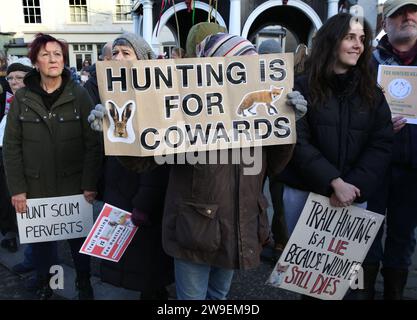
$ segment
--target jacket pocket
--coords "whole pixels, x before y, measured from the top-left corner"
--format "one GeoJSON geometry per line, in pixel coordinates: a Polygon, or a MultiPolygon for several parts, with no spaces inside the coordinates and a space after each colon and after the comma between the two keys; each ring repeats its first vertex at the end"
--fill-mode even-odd
{"type": "Polygon", "coordinates": [[[186,202],[181,204],[180,203],[179,212],[176,221],[176,238],[180,246],[187,249],[196,251],[211,252],[215,251],[219,248],[221,239],[220,226],[217,216],[218,205],[208,204],[199,204],[186,202]]]}
{"type": "Polygon", "coordinates": [[[24,169],[25,175],[26,177],[34,179],[39,179],[40,175],[39,170],[38,170],[27,168],[24,169]]]}
{"type": "Polygon", "coordinates": [[[268,202],[264,196],[262,194],[262,196],[258,198],[259,213],[258,218],[258,237],[261,244],[263,245],[267,244],[270,240],[270,228],[268,219],[267,214],[267,209],[269,205],[268,202]]]}
{"type": "Polygon", "coordinates": [[[34,193],[38,195],[42,194],[44,190],[43,190],[41,181],[40,176],[40,171],[35,169],[25,168],[24,171],[25,178],[27,185],[29,196],[32,196],[34,193]]]}
{"type": "Polygon", "coordinates": [[[70,140],[78,138],[82,138],[82,131],[80,115],[76,111],[71,113],[62,113],[57,115],[57,120],[59,124],[60,140],[70,140]]]}
{"type": "Polygon", "coordinates": [[[27,113],[20,114],[19,119],[21,123],[22,127],[22,135],[25,140],[32,141],[41,141],[40,134],[41,130],[41,126],[42,122],[41,118],[33,113],[25,112],[27,113]]]}

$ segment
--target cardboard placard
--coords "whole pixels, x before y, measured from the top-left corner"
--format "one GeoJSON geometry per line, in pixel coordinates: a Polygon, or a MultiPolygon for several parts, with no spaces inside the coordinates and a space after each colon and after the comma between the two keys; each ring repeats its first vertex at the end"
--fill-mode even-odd
{"type": "Polygon", "coordinates": [[[97,71],[100,95],[107,112],[103,127],[106,155],[149,156],[201,151],[295,143],[296,137],[293,107],[286,105],[286,95],[293,89],[293,54],[271,54],[267,55],[218,58],[178,59],[112,62],[97,62],[97,71]]]}

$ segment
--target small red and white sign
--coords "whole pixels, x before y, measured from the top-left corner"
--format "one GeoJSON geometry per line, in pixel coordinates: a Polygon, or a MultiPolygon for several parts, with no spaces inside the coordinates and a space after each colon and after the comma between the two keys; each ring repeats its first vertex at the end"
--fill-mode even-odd
{"type": "Polygon", "coordinates": [[[90,232],[80,250],[81,253],[116,262],[120,260],[122,256],[135,234],[138,228],[131,222],[131,213],[108,204],[105,204],[91,231],[90,232]]]}

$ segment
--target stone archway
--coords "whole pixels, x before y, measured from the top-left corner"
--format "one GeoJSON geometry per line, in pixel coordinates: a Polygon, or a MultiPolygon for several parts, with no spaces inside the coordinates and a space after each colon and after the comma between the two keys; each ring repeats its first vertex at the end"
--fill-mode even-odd
{"type": "MultiPolygon", "coordinates": [[[[176,5],[171,7],[167,10],[164,13],[161,17],[159,23],[159,29],[156,24],[154,28],[152,36],[152,46],[155,52],[159,52],[159,44],[157,32],[157,29],[161,30],[175,15],[175,11],[178,13],[187,9],[185,2],[181,2],[176,4],[176,5]]],[[[196,10],[200,10],[207,13],[212,12],[211,14],[214,19],[216,19],[219,24],[227,28],[225,21],[219,12],[212,8],[206,3],[200,1],[196,1],[195,6],[196,10]]],[[[187,33],[182,30],[182,37],[185,38],[187,33]]],[[[185,43],[185,39],[181,39],[181,43],[185,43]]],[[[174,38],[177,38],[176,34],[174,38]]]]}
{"type": "Polygon", "coordinates": [[[322,21],[314,9],[304,2],[300,1],[289,0],[285,6],[282,0],[271,0],[263,3],[256,8],[249,16],[244,25],[242,32],[242,36],[249,39],[253,33],[259,31],[261,28],[269,23],[281,24],[299,36],[300,42],[309,43],[314,30],[318,30],[322,25],[322,21]]]}

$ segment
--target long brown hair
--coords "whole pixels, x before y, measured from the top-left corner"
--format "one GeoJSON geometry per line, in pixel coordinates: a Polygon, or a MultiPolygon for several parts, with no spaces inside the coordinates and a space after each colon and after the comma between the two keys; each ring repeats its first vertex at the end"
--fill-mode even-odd
{"type": "MultiPolygon", "coordinates": [[[[334,66],[337,60],[338,50],[343,39],[348,33],[350,29],[351,21],[358,19],[347,13],[340,13],[330,18],[318,31],[313,41],[312,49],[308,59],[307,67],[308,67],[307,73],[310,90],[310,98],[314,106],[318,105],[329,99],[332,93],[331,84],[334,73],[334,66]]],[[[367,106],[372,107],[375,99],[375,92],[376,80],[374,72],[370,65],[372,50],[371,42],[372,40],[372,32],[368,23],[363,19],[363,25],[365,37],[364,44],[364,50],[358,60],[356,65],[351,67],[358,75],[357,89],[365,101],[367,106]]]]}

